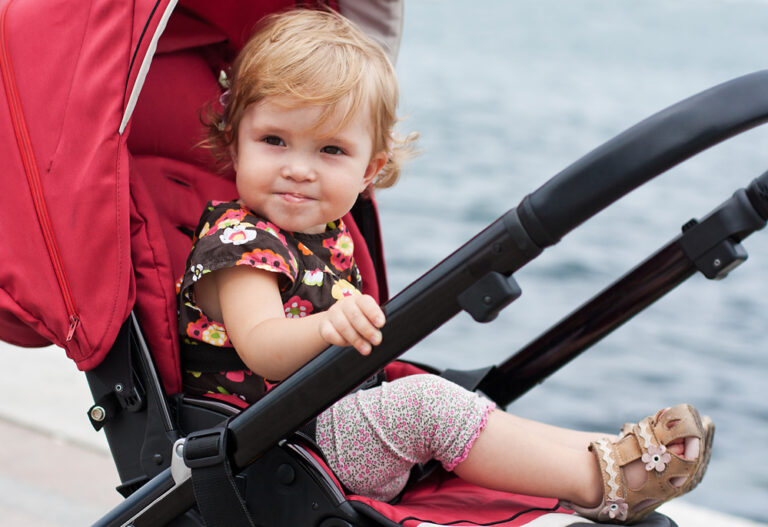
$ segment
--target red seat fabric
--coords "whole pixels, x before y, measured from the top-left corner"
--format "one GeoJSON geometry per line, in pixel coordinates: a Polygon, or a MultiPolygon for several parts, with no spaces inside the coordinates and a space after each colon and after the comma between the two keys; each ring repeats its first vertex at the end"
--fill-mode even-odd
{"type": "Polygon", "coordinates": [[[508,527],[528,525],[543,516],[547,516],[547,527],[572,524],[572,512],[558,507],[557,500],[549,498],[538,498],[495,491],[476,486],[443,471],[439,470],[426,479],[410,487],[397,504],[388,504],[360,496],[348,496],[348,499],[364,504],[391,521],[407,527],[434,525],[466,526],[489,525],[508,527]]]}

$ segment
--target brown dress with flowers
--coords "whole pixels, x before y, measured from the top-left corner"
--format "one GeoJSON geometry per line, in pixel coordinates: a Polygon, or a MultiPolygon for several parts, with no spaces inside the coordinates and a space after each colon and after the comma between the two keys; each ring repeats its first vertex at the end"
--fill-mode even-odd
{"type": "Polygon", "coordinates": [[[274,384],[258,376],[246,368],[232,347],[222,322],[210,319],[195,303],[193,284],[206,273],[238,265],[243,265],[276,273],[286,317],[301,317],[327,309],[338,299],[349,294],[359,294],[361,278],[353,259],[353,245],[352,238],[341,220],[329,224],[325,232],[318,234],[295,233],[284,231],[236,202],[214,202],[207,204],[195,233],[194,242],[179,289],[179,328],[182,346],[183,392],[194,395],[235,396],[248,403],[254,403],[274,384]]]}

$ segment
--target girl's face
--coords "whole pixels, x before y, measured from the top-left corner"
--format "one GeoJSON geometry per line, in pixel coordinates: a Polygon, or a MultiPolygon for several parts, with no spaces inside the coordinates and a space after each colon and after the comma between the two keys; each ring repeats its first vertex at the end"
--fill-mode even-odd
{"type": "Polygon", "coordinates": [[[358,196],[370,183],[385,164],[387,157],[385,152],[373,153],[372,121],[366,104],[343,128],[336,130],[342,116],[332,116],[322,127],[315,128],[322,111],[321,107],[308,105],[292,107],[286,104],[290,99],[279,97],[268,97],[246,109],[238,129],[238,150],[233,157],[237,188],[241,201],[254,212],[263,216],[279,227],[292,232],[319,233],[324,231],[327,223],[340,218],[352,208],[358,196]]]}

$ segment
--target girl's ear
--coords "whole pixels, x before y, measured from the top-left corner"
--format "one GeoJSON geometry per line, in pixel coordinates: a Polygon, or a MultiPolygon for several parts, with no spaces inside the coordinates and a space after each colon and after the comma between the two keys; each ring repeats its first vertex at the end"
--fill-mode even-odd
{"type": "Polygon", "coordinates": [[[385,151],[381,151],[373,155],[366,168],[362,185],[360,192],[362,192],[369,186],[384,167],[388,159],[388,155],[385,151]]]}

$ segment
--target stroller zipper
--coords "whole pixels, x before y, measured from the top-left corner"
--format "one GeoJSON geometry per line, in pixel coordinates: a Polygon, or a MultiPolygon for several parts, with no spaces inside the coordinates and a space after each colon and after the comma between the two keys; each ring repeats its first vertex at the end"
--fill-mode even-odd
{"type": "Polygon", "coordinates": [[[65,341],[70,343],[80,322],[80,318],[73,297],[70,285],[52,227],[32,146],[22,109],[8,47],[6,28],[7,13],[14,0],[10,0],[5,6],[0,17],[0,68],[9,104],[11,119],[25,170],[33,202],[49,256],[54,270],[67,311],[69,322],[69,329],[65,341]]]}

